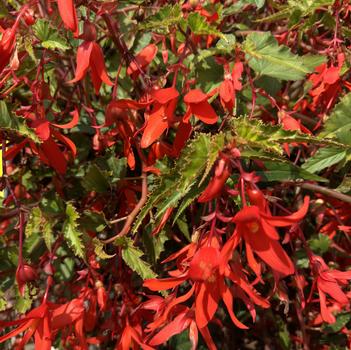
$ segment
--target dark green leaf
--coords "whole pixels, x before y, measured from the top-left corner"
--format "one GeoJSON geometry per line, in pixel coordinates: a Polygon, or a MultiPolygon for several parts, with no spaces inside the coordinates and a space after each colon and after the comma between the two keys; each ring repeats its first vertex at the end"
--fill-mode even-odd
{"type": "Polygon", "coordinates": [[[306,170],[312,173],[315,173],[320,171],[333,165],[337,164],[345,159],[347,154],[345,150],[339,148],[325,147],[326,148],[321,148],[317,151],[315,155],[307,159],[307,161],[301,166],[306,170]]]}

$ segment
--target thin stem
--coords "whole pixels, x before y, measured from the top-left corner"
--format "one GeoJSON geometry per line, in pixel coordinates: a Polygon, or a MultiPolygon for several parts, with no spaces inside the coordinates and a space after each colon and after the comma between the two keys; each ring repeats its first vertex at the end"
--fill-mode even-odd
{"type": "Polygon", "coordinates": [[[295,182],[294,185],[310,191],[317,192],[336,199],[351,204],[351,196],[341,193],[332,189],[326,188],[316,184],[306,183],[301,183],[295,182]]]}
{"type": "Polygon", "coordinates": [[[147,186],[147,176],[146,172],[143,171],[142,176],[142,190],[141,197],[139,201],[133,210],[127,217],[126,221],[121,231],[112,237],[106,240],[102,240],[102,243],[106,244],[111,243],[116,239],[119,237],[122,237],[126,235],[130,230],[132,224],[135,218],[140,210],[144,205],[147,199],[147,195],[148,191],[147,186]]]}

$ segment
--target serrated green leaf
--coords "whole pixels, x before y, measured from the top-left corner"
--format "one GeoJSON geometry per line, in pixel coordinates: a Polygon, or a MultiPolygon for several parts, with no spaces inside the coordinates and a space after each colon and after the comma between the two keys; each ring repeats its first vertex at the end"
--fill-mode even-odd
{"type": "Polygon", "coordinates": [[[234,133],[236,134],[235,139],[238,145],[255,147],[266,152],[271,152],[281,156],[283,152],[281,145],[285,143],[299,143],[303,142],[315,144],[335,146],[342,148],[347,146],[336,141],[319,137],[303,134],[297,131],[285,130],[278,125],[273,126],[273,125],[263,123],[261,120],[254,119],[250,119],[244,116],[244,117],[233,118],[231,121],[231,127],[234,133]]]}
{"type": "Polygon", "coordinates": [[[65,50],[70,49],[64,37],[60,36],[58,31],[50,26],[49,22],[43,19],[38,19],[32,27],[35,34],[41,42],[41,45],[45,48],[54,50],[55,49],[65,50]]]}
{"type": "Polygon", "coordinates": [[[351,93],[349,93],[343,97],[340,102],[336,105],[328,118],[325,123],[323,131],[319,135],[320,137],[331,138],[336,138],[341,142],[346,144],[351,145],[351,140],[350,136],[351,128],[351,93]]]}
{"type": "Polygon", "coordinates": [[[174,167],[168,172],[161,176],[158,182],[138,216],[133,227],[133,232],[136,232],[145,217],[152,208],[157,207],[157,212],[156,217],[160,218],[163,213],[170,207],[176,207],[178,203],[192,188],[201,178],[208,167],[210,168],[217,157],[218,153],[224,146],[224,134],[219,134],[209,137],[209,134],[197,134],[195,138],[189,142],[183,150],[181,155],[174,167]]]}
{"type": "Polygon", "coordinates": [[[213,26],[208,23],[205,17],[201,16],[201,14],[197,12],[193,12],[191,13],[190,13],[187,20],[188,24],[189,27],[194,34],[199,35],[214,35],[220,37],[222,37],[226,41],[226,37],[218,30],[213,26]]]}
{"type": "Polygon", "coordinates": [[[26,225],[25,234],[27,238],[31,237],[35,233],[39,235],[37,236],[43,238],[46,245],[49,250],[51,250],[54,238],[53,233],[53,227],[55,223],[53,220],[44,215],[44,214],[39,207],[34,207],[31,211],[29,218],[26,225]]]}
{"type": "Polygon", "coordinates": [[[67,203],[66,210],[66,219],[63,225],[63,229],[62,230],[65,238],[68,244],[77,257],[84,258],[84,248],[83,243],[81,237],[83,233],[79,230],[78,223],[79,215],[76,210],[72,203],[67,203]]]}
{"type": "Polygon", "coordinates": [[[250,67],[259,74],[266,75],[283,80],[299,80],[304,78],[307,73],[311,73],[314,69],[311,69],[311,62],[306,66],[302,57],[292,54],[289,48],[282,45],[278,45],[278,43],[271,33],[267,32],[261,33],[251,33],[246,39],[243,45],[243,49],[246,54],[246,58],[250,67]]]}
{"type": "Polygon", "coordinates": [[[164,6],[155,14],[147,18],[144,23],[139,24],[140,29],[152,30],[152,31],[164,34],[168,32],[170,27],[179,24],[183,19],[181,8],[179,4],[174,5],[168,5],[164,6]]]}
{"type": "Polygon", "coordinates": [[[109,189],[109,184],[104,174],[97,165],[93,164],[91,165],[90,165],[85,175],[82,179],[82,184],[84,188],[88,191],[94,191],[102,193],[108,191],[109,189]]]}
{"type": "Polygon", "coordinates": [[[160,256],[160,255],[164,250],[166,241],[170,240],[165,230],[161,230],[157,235],[153,235],[151,234],[152,230],[152,225],[147,226],[143,231],[142,237],[143,245],[145,248],[146,255],[148,259],[152,264],[156,263],[160,256]]]}
{"type": "Polygon", "coordinates": [[[37,143],[41,143],[39,139],[33,130],[28,127],[23,119],[13,116],[10,114],[7,106],[5,101],[1,100],[0,103],[0,129],[1,129],[13,132],[25,137],[27,137],[37,143]]]}
{"type": "Polygon", "coordinates": [[[302,166],[302,168],[312,173],[315,173],[320,171],[333,165],[337,164],[345,159],[348,153],[344,150],[339,148],[326,147],[324,148],[320,148],[316,153],[316,154],[309,158],[307,160],[302,166]]]}
{"type": "Polygon", "coordinates": [[[149,264],[140,258],[145,254],[139,249],[140,248],[135,247],[133,242],[131,239],[124,237],[124,244],[122,247],[122,257],[125,263],[144,280],[147,279],[156,277],[156,274],[152,270],[149,264]]]}
{"type": "Polygon", "coordinates": [[[104,260],[106,259],[110,259],[116,256],[114,255],[116,254],[111,255],[107,254],[104,250],[104,246],[102,242],[97,238],[93,238],[93,241],[94,251],[97,257],[104,260]]]}

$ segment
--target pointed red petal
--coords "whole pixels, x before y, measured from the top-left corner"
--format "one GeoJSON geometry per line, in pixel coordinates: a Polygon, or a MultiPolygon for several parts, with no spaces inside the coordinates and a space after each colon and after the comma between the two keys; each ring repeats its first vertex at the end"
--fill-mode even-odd
{"type": "Polygon", "coordinates": [[[73,1],[74,0],[57,0],[58,7],[60,15],[65,26],[69,29],[76,35],[78,34],[78,22],[75,7],[73,1]]]}
{"type": "Polygon", "coordinates": [[[307,213],[309,205],[309,198],[307,195],[304,199],[304,202],[301,208],[296,212],[288,216],[272,216],[262,213],[262,217],[264,217],[268,222],[274,226],[279,227],[289,226],[300,221],[304,218],[307,213]]]}
{"type": "Polygon", "coordinates": [[[66,172],[67,167],[67,163],[66,159],[56,143],[55,143],[51,138],[41,144],[40,147],[42,151],[47,159],[48,162],[58,173],[63,174],[66,172]]]}
{"type": "Polygon", "coordinates": [[[178,91],[175,88],[171,87],[170,88],[166,88],[157,90],[153,90],[151,93],[151,97],[159,103],[161,104],[165,104],[173,99],[176,99],[179,95],[178,91]]]}
{"type": "Polygon", "coordinates": [[[113,86],[113,81],[112,83],[108,76],[105,65],[104,56],[101,48],[97,43],[93,42],[93,48],[91,54],[91,59],[90,63],[91,65],[91,69],[94,75],[98,76],[100,79],[102,81],[108,85],[113,86]]]}
{"type": "Polygon", "coordinates": [[[329,295],[335,300],[339,303],[343,305],[348,304],[348,299],[346,295],[342,290],[336,281],[335,282],[329,281],[326,280],[321,277],[318,277],[317,283],[318,285],[318,289],[329,295]]]}
{"type": "Polygon", "coordinates": [[[326,305],[326,296],[322,290],[318,289],[319,293],[320,305],[321,315],[323,320],[328,323],[331,324],[335,323],[336,321],[335,317],[333,315],[328,309],[326,305]]]}
{"type": "Polygon", "coordinates": [[[157,140],[168,127],[168,122],[167,118],[164,117],[164,106],[161,106],[156,112],[150,115],[145,129],[144,130],[143,135],[141,141],[141,146],[142,148],[146,148],[150,146],[153,142],[157,140]]]}
{"type": "Polygon", "coordinates": [[[195,116],[196,117],[202,121],[207,124],[214,124],[218,121],[218,116],[210,104],[206,101],[200,103],[194,104],[191,105],[191,111],[195,116]]]}
{"type": "Polygon", "coordinates": [[[75,77],[71,80],[66,83],[74,83],[81,80],[85,75],[90,65],[90,61],[91,55],[93,48],[93,42],[83,42],[78,48],[77,52],[76,65],[75,77]]]}
{"type": "Polygon", "coordinates": [[[233,322],[238,328],[243,329],[248,329],[248,327],[244,324],[238,320],[233,311],[233,296],[231,292],[228,287],[224,284],[224,289],[222,293],[222,297],[225,304],[227,308],[229,314],[233,322]]]}
{"type": "Polygon", "coordinates": [[[186,280],[186,276],[182,276],[184,277],[173,277],[162,279],[149,279],[145,281],[144,280],[143,286],[153,291],[165,290],[176,287],[176,286],[180,284],[184,281],[186,280]]]}
{"type": "Polygon", "coordinates": [[[195,303],[195,314],[196,322],[199,328],[205,327],[208,323],[214,316],[217,309],[220,298],[220,291],[217,285],[217,281],[210,283],[199,283],[198,292],[196,296],[195,303]]]}
{"type": "Polygon", "coordinates": [[[207,95],[202,92],[202,91],[198,89],[193,89],[195,90],[190,90],[184,97],[184,102],[187,104],[199,103],[207,100],[207,95]]]}
{"type": "Polygon", "coordinates": [[[76,126],[78,124],[79,120],[79,113],[77,109],[69,113],[73,116],[71,117],[73,117],[71,121],[65,124],[58,124],[52,123],[53,126],[63,129],[66,128],[72,128],[76,126]]]}
{"type": "Polygon", "coordinates": [[[178,314],[171,322],[167,323],[168,324],[149,341],[150,345],[153,346],[159,345],[165,343],[170,338],[173,336],[182,332],[187,328],[191,320],[187,318],[185,313],[178,314]]]}

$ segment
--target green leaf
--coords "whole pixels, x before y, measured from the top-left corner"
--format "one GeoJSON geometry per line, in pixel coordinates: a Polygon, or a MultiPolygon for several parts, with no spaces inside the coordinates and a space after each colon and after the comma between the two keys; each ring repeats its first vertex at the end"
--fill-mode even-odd
{"type": "Polygon", "coordinates": [[[276,181],[282,181],[305,180],[309,180],[313,181],[326,182],[327,180],[323,178],[313,174],[297,166],[292,163],[284,162],[265,162],[264,165],[267,170],[259,171],[255,171],[256,175],[260,176],[263,181],[271,182],[276,181]]]}
{"type": "Polygon", "coordinates": [[[347,323],[351,320],[351,316],[350,312],[346,312],[344,313],[340,313],[336,315],[336,322],[333,324],[323,324],[322,327],[322,332],[331,333],[336,333],[340,332],[341,329],[345,327],[347,323]]]}
{"type": "Polygon", "coordinates": [[[108,182],[102,171],[97,165],[93,164],[91,165],[90,165],[85,175],[82,180],[82,184],[84,188],[88,191],[94,191],[102,193],[108,191],[110,187],[108,182]]]}
{"type": "Polygon", "coordinates": [[[31,211],[26,227],[25,232],[26,237],[28,238],[35,233],[42,237],[48,249],[51,250],[52,245],[54,240],[53,229],[55,222],[53,221],[43,213],[39,207],[34,207],[31,211]]]}
{"type": "Polygon", "coordinates": [[[217,157],[219,152],[224,146],[225,139],[224,134],[217,134],[212,136],[200,133],[192,140],[184,148],[180,157],[172,168],[161,176],[153,191],[151,192],[147,201],[137,218],[132,231],[136,232],[143,220],[152,208],[156,207],[157,211],[156,218],[160,218],[165,211],[171,207],[176,207],[178,203],[193,187],[196,183],[198,185],[201,178],[208,173],[217,157]]]}
{"type": "Polygon", "coordinates": [[[79,215],[76,210],[72,203],[67,203],[66,210],[66,219],[63,225],[63,232],[64,236],[68,243],[68,244],[75,254],[77,256],[84,259],[84,248],[83,243],[81,238],[82,234],[78,227],[78,223],[79,215]]]}
{"type": "Polygon", "coordinates": [[[49,22],[43,19],[38,19],[32,27],[35,34],[41,42],[41,45],[45,48],[53,50],[57,49],[64,50],[70,49],[64,37],[60,36],[58,31],[50,26],[49,22]]]}
{"type": "Polygon", "coordinates": [[[217,42],[216,47],[218,50],[223,51],[228,53],[232,52],[235,48],[236,42],[236,38],[234,34],[223,34],[224,37],[223,37],[217,42]]]}
{"type": "Polygon", "coordinates": [[[149,225],[149,227],[146,227],[142,235],[142,239],[144,247],[145,247],[146,255],[148,259],[152,264],[156,263],[159,258],[161,253],[163,252],[165,248],[165,244],[169,239],[169,238],[165,230],[162,230],[155,236],[151,234],[152,230],[152,225],[149,225]]]}
{"type": "Polygon", "coordinates": [[[96,237],[92,239],[94,240],[93,241],[94,251],[97,257],[98,257],[103,260],[108,259],[109,259],[113,258],[116,254],[111,255],[107,254],[104,250],[104,246],[102,242],[97,238],[96,237]]]}
{"type": "Polygon", "coordinates": [[[144,23],[139,24],[139,29],[143,29],[150,30],[157,32],[161,34],[165,34],[169,32],[169,27],[179,24],[183,19],[181,8],[179,4],[174,5],[168,5],[164,6],[153,15],[148,17],[144,23]]]}
{"type": "Polygon", "coordinates": [[[23,119],[10,115],[6,102],[2,100],[0,103],[0,129],[1,129],[13,132],[25,137],[27,137],[37,143],[41,143],[39,139],[33,130],[28,127],[23,119]]]}
{"type": "Polygon", "coordinates": [[[156,277],[156,274],[152,270],[149,264],[140,258],[145,254],[140,250],[140,249],[134,246],[133,240],[128,238],[124,237],[122,241],[122,257],[125,263],[144,280],[147,279],[156,277]]]}
{"type": "Polygon", "coordinates": [[[307,161],[301,166],[306,170],[312,173],[315,173],[320,171],[333,165],[337,164],[345,159],[347,154],[345,150],[339,148],[325,147],[326,148],[321,148],[317,151],[315,155],[307,159],[307,161]]]}
{"type": "Polygon", "coordinates": [[[309,240],[308,243],[313,252],[317,254],[321,255],[327,252],[330,246],[331,242],[330,238],[326,235],[322,234],[318,234],[309,240]]]}
{"type": "MultiPolygon", "coordinates": [[[[235,135],[234,137],[238,145],[246,146],[253,148],[257,148],[266,152],[271,152],[279,155],[283,154],[282,144],[287,143],[299,143],[303,142],[315,144],[336,146],[337,147],[345,147],[345,145],[336,141],[309,135],[303,134],[297,131],[285,130],[278,125],[273,126],[273,125],[264,123],[260,120],[256,119],[250,119],[244,116],[245,117],[232,118],[230,127],[235,135]]],[[[228,136],[230,141],[231,136],[228,136]]]]}
{"type": "Polygon", "coordinates": [[[311,66],[311,58],[307,65],[302,57],[298,56],[291,53],[289,48],[278,43],[272,34],[268,32],[261,33],[251,33],[246,39],[243,45],[243,49],[246,53],[246,58],[250,67],[259,74],[265,75],[284,80],[299,80],[304,78],[307,73],[311,73],[313,69],[311,66]]]}
{"type": "Polygon", "coordinates": [[[124,177],[127,169],[127,161],[125,157],[121,158],[116,158],[114,154],[112,156],[108,158],[106,162],[107,162],[109,168],[112,173],[112,177],[111,182],[115,182],[119,180],[123,177],[124,177]]]}
{"type": "Polygon", "coordinates": [[[331,138],[335,138],[341,142],[346,144],[351,145],[351,139],[350,135],[351,129],[351,93],[347,93],[341,100],[334,108],[324,125],[324,129],[319,135],[320,137],[331,138]]]}
{"type": "Polygon", "coordinates": [[[22,297],[16,287],[16,297],[15,308],[18,313],[23,314],[30,309],[31,306],[33,301],[32,300],[29,291],[29,287],[27,286],[29,285],[25,286],[24,294],[22,297]]]}
{"type": "Polygon", "coordinates": [[[187,21],[188,21],[188,25],[192,32],[197,35],[213,35],[221,37],[225,40],[227,40],[227,38],[218,30],[213,26],[208,23],[205,17],[201,16],[199,12],[193,12],[189,14],[187,21]]]}

